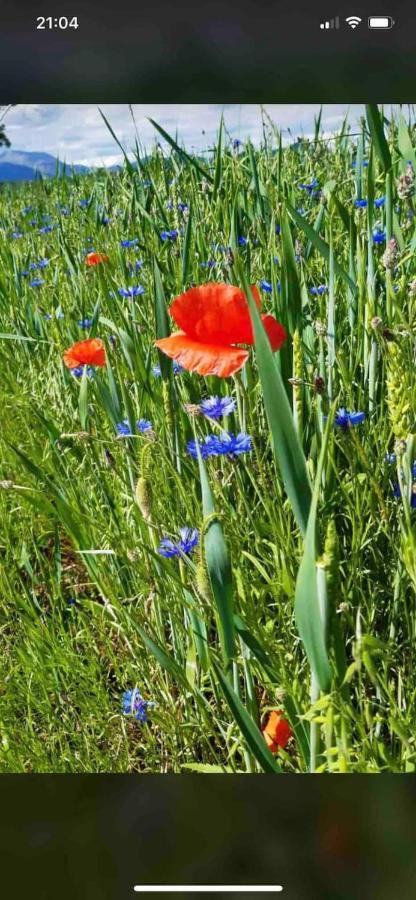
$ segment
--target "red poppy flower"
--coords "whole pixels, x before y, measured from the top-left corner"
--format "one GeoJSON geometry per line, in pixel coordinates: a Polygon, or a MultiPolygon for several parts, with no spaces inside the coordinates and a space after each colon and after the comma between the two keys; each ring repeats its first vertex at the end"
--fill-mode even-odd
{"type": "Polygon", "coordinates": [[[98,338],[94,338],[78,342],[73,345],[63,354],[63,359],[65,366],[71,369],[83,365],[88,365],[101,367],[106,364],[106,355],[104,345],[102,340],[98,338]]]}
{"type": "MultiPolygon", "coordinates": [[[[157,347],[189,371],[195,371],[202,375],[216,375],[220,377],[228,377],[241,369],[248,357],[248,350],[234,345],[243,344],[253,345],[254,341],[252,324],[247,300],[243,291],[232,285],[209,283],[198,287],[192,288],[174,300],[169,311],[181,331],[155,342],[157,347]]],[[[285,328],[271,315],[262,315],[262,321],[268,335],[271,346],[274,352],[281,347],[286,337],[285,328]]],[[[262,305],[257,287],[251,286],[253,296],[259,309],[262,305]]]]}
{"type": "Polygon", "coordinates": [[[279,748],[285,748],[289,740],[293,735],[292,729],[285,718],[282,710],[273,710],[270,715],[263,731],[264,736],[267,744],[272,753],[278,752],[279,748]]]}
{"type": "Polygon", "coordinates": [[[86,266],[94,266],[109,261],[109,256],[105,254],[101,254],[96,252],[91,252],[86,255],[85,261],[86,266]]]}

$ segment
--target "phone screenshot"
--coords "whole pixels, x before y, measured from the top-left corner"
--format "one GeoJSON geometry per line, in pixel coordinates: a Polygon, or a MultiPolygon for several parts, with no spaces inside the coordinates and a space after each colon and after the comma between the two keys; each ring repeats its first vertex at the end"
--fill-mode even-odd
{"type": "Polygon", "coordinates": [[[7,0],[3,13],[0,86],[0,826],[5,896],[38,900],[127,900],[136,896],[277,897],[293,900],[374,900],[415,897],[416,639],[416,118],[415,12],[406,3],[315,5],[282,2],[173,4],[158,0],[147,10],[123,0],[111,9],[92,2],[18,9],[7,0]]]}

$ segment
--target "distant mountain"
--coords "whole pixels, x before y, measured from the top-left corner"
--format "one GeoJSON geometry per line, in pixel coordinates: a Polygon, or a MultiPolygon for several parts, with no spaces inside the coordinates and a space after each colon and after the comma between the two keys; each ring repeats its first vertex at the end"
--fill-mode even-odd
{"type": "Polygon", "coordinates": [[[80,165],[70,166],[58,161],[55,157],[49,154],[40,152],[30,152],[8,149],[2,149],[0,152],[0,181],[9,181],[32,180],[39,174],[44,177],[52,177],[59,171],[61,174],[65,170],[69,176],[73,170],[80,174],[87,174],[90,170],[88,167],[80,165]]]}

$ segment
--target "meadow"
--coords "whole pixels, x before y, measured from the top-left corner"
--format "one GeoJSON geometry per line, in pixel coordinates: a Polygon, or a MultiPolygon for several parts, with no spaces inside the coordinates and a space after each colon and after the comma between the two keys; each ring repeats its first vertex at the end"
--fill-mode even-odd
{"type": "Polygon", "coordinates": [[[69,171],[22,185],[0,185],[0,772],[276,773],[367,773],[415,771],[416,507],[415,387],[416,241],[414,202],[416,124],[407,114],[371,106],[354,132],[346,120],[337,134],[323,135],[319,116],[312,136],[283,144],[278,125],[263,111],[262,145],[233,140],[221,121],[216,146],[192,155],[155,123],[155,145],[149,154],[137,143],[118,171],[99,169],[83,177],[69,171]]]}

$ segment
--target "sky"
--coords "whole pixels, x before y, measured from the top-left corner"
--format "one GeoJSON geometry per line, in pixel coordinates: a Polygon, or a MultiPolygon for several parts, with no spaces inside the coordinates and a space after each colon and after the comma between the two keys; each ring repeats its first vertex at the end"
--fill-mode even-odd
{"type": "MultiPolygon", "coordinates": [[[[122,161],[122,155],[107,128],[96,105],[89,104],[73,105],[23,104],[10,109],[5,120],[6,130],[14,150],[47,152],[70,164],[82,164],[92,166],[111,165],[122,161]]],[[[156,133],[148,118],[153,119],[174,137],[178,133],[179,141],[190,151],[207,149],[215,140],[222,112],[230,136],[245,141],[249,136],[255,143],[262,138],[261,107],[256,105],[222,105],[217,104],[185,105],[137,105],[132,106],[140,142],[145,149],[151,149],[156,133]]],[[[303,133],[307,135],[313,132],[314,118],[319,112],[319,105],[271,104],[265,110],[282,132],[284,139],[289,140],[303,133]]],[[[131,150],[135,140],[135,127],[128,105],[104,104],[100,107],[126,151],[131,150]]],[[[348,112],[352,126],[363,112],[363,106],[335,104],[323,106],[322,124],[326,134],[336,130],[348,112]]]]}

